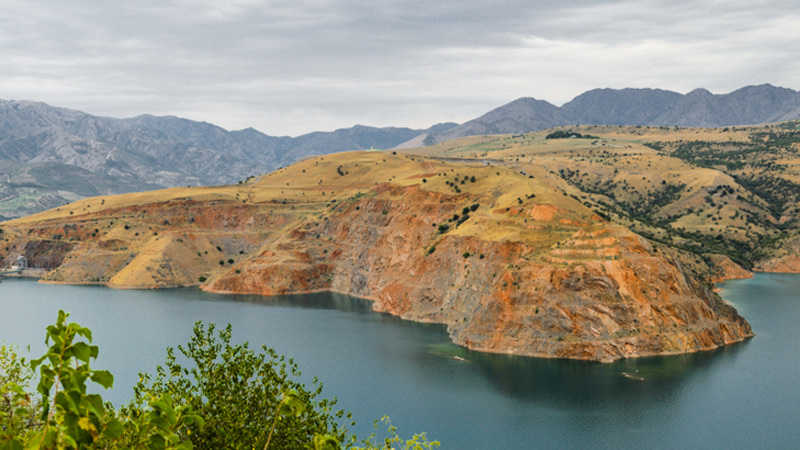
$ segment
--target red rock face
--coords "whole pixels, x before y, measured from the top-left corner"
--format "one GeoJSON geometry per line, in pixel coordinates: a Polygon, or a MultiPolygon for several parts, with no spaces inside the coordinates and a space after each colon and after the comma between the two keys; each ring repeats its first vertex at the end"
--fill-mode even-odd
{"type": "MultiPolygon", "coordinates": [[[[306,230],[296,229],[279,246],[236,274],[229,273],[205,287],[211,291],[273,294],[327,289],[371,299],[375,310],[389,313],[411,320],[446,324],[454,342],[478,350],[544,357],[572,358],[605,361],[645,355],[681,353],[715,348],[753,336],[748,323],[704,285],[688,275],[675,258],[654,252],[647,241],[610,224],[599,222],[571,226],[572,234],[560,248],[541,248],[513,241],[490,242],[477,236],[438,233],[432,225],[460,207],[440,202],[439,196],[413,188],[391,190],[392,201],[380,196],[354,204],[306,230]],[[427,250],[433,241],[436,250],[429,254],[427,250]]],[[[547,213],[544,221],[559,220],[547,213]]]]}
{"type": "MultiPolygon", "coordinates": [[[[330,290],[373,300],[375,310],[417,321],[445,324],[454,342],[473,349],[530,356],[611,361],[622,358],[712,349],[753,336],[749,324],[717,296],[687,261],[692,258],[671,248],[653,248],[650,242],[620,226],[608,223],[574,200],[513,172],[494,168],[473,168],[480,182],[473,187],[461,181],[464,192],[445,186],[442,175],[454,173],[449,167],[433,172],[434,162],[413,162],[422,168],[406,177],[417,184],[362,182],[334,199],[289,202],[273,200],[243,204],[238,194],[212,201],[171,200],[126,206],[93,214],[6,227],[10,250],[4,256],[33,245],[39,253],[53,255],[59,267],[47,277],[54,282],[97,282],[117,287],[136,288],[195,285],[212,292],[270,295],[330,290]],[[506,194],[519,186],[538,195],[506,194]]],[[[277,191],[289,198],[311,197],[312,189],[283,194],[290,181],[280,180],[277,191]]],[[[302,166],[311,171],[320,161],[311,161],[302,166]]],[[[331,172],[343,163],[333,160],[331,172]]]]}

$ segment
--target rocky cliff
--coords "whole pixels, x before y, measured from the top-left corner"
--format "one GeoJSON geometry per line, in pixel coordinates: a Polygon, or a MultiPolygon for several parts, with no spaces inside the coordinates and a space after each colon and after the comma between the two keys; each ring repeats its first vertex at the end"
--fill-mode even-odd
{"type": "Polygon", "coordinates": [[[0,253],[6,260],[35,247],[37,256],[54,267],[45,281],[70,283],[91,282],[128,289],[196,285],[211,292],[277,294],[332,290],[373,300],[375,309],[411,320],[446,324],[453,341],[468,348],[521,355],[610,361],[621,358],[712,349],[753,336],[749,324],[714,293],[696,258],[663,246],[657,247],[625,228],[602,219],[572,197],[535,177],[499,167],[463,164],[376,152],[353,152],[309,159],[250,182],[228,187],[179,189],[89,199],[2,225],[8,243],[0,253]]]}

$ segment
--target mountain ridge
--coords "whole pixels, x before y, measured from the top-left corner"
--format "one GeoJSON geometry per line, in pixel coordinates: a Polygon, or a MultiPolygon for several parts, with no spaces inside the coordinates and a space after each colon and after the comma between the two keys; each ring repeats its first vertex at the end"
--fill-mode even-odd
{"type": "MultiPolygon", "coordinates": [[[[371,147],[390,148],[427,130],[394,127],[378,128],[360,125],[328,132],[317,132],[292,138],[269,136],[252,128],[230,131],[213,124],[172,116],[159,117],[146,114],[124,119],[95,116],[78,111],[48,105],[42,102],[0,100],[0,220],[23,216],[92,195],[115,194],[175,186],[228,184],[281,167],[307,156],[371,147]],[[41,174],[55,172],[60,168],[61,172],[89,171],[94,175],[75,190],[68,185],[55,185],[41,174]],[[47,164],[47,170],[42,171],[41,164],[47,164]]],[[[428,130],[441,131],[456,124],[436,124],[428,130]]]]}
{"type": "Polygon", "coordinates": [[[727,94],[714,94],[702,88],[684,94],[658,89],[594,89],[583,93],[560,107],[529,97],[520,98],[460,125],[444,122],[423,130],[399,127],[378,128],[361,125],[324,132],[314,132],[295,137],[266,135],[252,128],[230,131],[216,125],[173,116],[155,116],[146,114],[124,119],[101,117],[33,101],[0,100],[0,220],[20,217],[93,195],[116,194],[163,187],[228,184],[290,164],[305,157],[366,148],[406,148],[431,145],[466,136],[531,132],[566,125],[634,125],[718,127],[784,121],[800,117],[800,92],[767,84],[747,86],[727,94]],[[77,173],[84,169],[94,174],[78,183],[55,184],[44,175],[58,172],[77,173]]]}
{"type": "Polygon", "coordinates": [[[800,92],[767,84],[747,86],[725,94],[714,94],[705,89],[699,88],[684,94],[666,90],[646,88],[595,89],[582,93],[560,107],[548,102],[527,97],[517,99],[443,133],[429,133],[423,140],[427,146],[462,137],[491,134],[512,134],[538,131],[555,127],[571,125],[666,126],[695,127],[717,127],[760,124],[790,120],[800,117],[800,92]]]}

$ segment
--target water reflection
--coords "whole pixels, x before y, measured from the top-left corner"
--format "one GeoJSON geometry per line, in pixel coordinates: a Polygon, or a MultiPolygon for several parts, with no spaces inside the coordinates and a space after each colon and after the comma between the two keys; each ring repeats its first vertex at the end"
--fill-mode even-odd
{"type": "Polygon", "coordinates": [[[431,346],[431,353],[474,364],[498,392],[511,398],[538,401],[547,400],[553,403],[594,404],[610,399],[618,400],[622,396],[632,394],[638,397],[650,393],[661,395],[664,391],[677,392],[679,384],[695,377],[702,377],[714,367],[734,364],[737,357],[749,343],[749,341],[711,351],[670,356],[659,356],[622,360],[609,364],[584,361],[534,358],[478,352],[447,344],[431,346]]]}
{"type": "MultiPolygon", "coordinates": [[[[726,366],[734,364],[737,357],[749,344],[749,340],[738,344],[710,351],[669,356],[658,356],[622,360],[609,364],[585,361],[536,358],[473,351],[448,342],[429,345],[428,350],[433,355],[474,365],[498,393],[514,399],[540,402],[544,401],[555,406],[594,406],[611,402],[628,401],[630,397],[646,402],[652,397],[663,399],[664,393],[679,394],[681,384],[704,376],[716,366],[726,366]]],[[[372,320],[408,327],[436,330],[446,339],[446,331],[443,325],[424,324],[407,321],[392,315],[372,312],[372,301],[337,293],[322,292],[308,294],[268,296],[237,294],[231,295],[209,295],[206,300],[243,303],[276,307],[334,310],[368,316],[372,320]]],[[[419,357],[417,364],[430,364],[430,358],[419,357]]],[[[186,293],[195,298],[196,290],[188,289],[186,293]]]]}
{"type": "Polygon", "coordinates": [[[752,323],[757,338],[714,351],[675,356],[632,359],[609,364],[564,360],[541,359],[475,352],[451,344],[444,326],[404,321],[396,317],[372,312],[370,301],[329,293],[291,296],[215,295],[192,289],[153,291],[123,291],[75,286],[56,286],[8,280],[0,285],[0,340],[43,345],[42,333],[60,307],[74,312],[72,319],[91,328],[102,351],[98,367],[111,370],[117,376],[115,392],[108,395],[117,404],[123,402],[140,369],[149,370],[163,361],[164,347],[187,342],[194,321],[233,323],[235,341],[249,340],[255,347],[264,344],[296,359],[304,373],[325,381],[325,396],[339,396],[342,408],[352,411],[361,425],[358,434],[369,435],[372,420],[388,413],[402,431],[425,431],[444,442],[443,449],[536,448],[796,448],[795,432],[800,425],[800,342],[796,338],[796,326],[800,321],[799,278],[757,275],[755,280],[726,284],[726,295],[752,323]]]}
{"type": "MultiPolygon", "coordinates": [[[[671,404],[670,398],[681,394],[681,385],[706,376],[718,367],[734,365],[738,355],[749,345],[749,340],[738,344],[710,351],[669,356],[660,356],[621,360],[610,364],[582,361],[525,357],[472,351],[447,342],[429,345],[427,350],[434,356],[472,364],[498,393],[513,399],[534,402],[544,402],[553,407],[580,407],[593,408],[612,403],[649,402],[655,400],[671,404]]],[[[403,320],[395,316],[372,312],[372,301],[341,294],[323,292],[310,294],[277,296],[237,295],[214,296],[213,300],[293,308],[337,310],[341,312],[368,315],[370,319],[406,327],[436,330],[447,341],[445,326],[441,325],[422,324],[403,320]]],[[[432,363],[429,357],[417,355],[415,363],[421,366],[432,363]]]]}
{"type": "MultiPolygon", "coordinates": [[[[243,303],[268,306],[291,307],[313,309],[323,309],[364,314],[372,313],[371,308],[371,301],[336,293],[326,292],[319,293],[267,296],[247,294],[237,294],[223,295],[207,294],[209,298],[217,301],[243,303]]],[[[191,288],[186,291],[197,291],[191,288]]]]}

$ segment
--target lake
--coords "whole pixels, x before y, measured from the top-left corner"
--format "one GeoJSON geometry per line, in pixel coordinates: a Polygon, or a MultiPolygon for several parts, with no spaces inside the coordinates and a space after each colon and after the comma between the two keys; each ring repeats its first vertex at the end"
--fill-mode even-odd
{"type": "Polygon", "coordinates": [[[515,357],[472,352],[450,344],[443,326],[414,323],[371,311],[367,301],[336,294],[320,294],[269,298],[245,295],[218,296],[191,289],[148,291],[122,291],[99,287],[49,285],[9,278],[0,283],[0,341],[29,345],[37,357],[44,349],[44,328],[55,321],[58,308],[71,312],[71,320],[91,328],[101,353],[94,367],[111,370],[116,378],[114,391],[103,395],[117,406],[129,399],[138,371],[152,372],[164,359],[166,347],[186,343],[196,321],[232,324],[234,340],[267,345],[296,360],[306,381],[316,375],[324,384],[323,397],[339,397],[339,407],[353,412],[358,435],[365,438],[372,430],[372,420],[389,415],[403,437],[422,430],[442,442],[442,449],[615,448],[800,448],[800,275],[757,274],[755,279],[724,282],[722,295],[749,320],[757,337],[717,351],[676,356],[633,359],[610,364],[515,357]]]}

